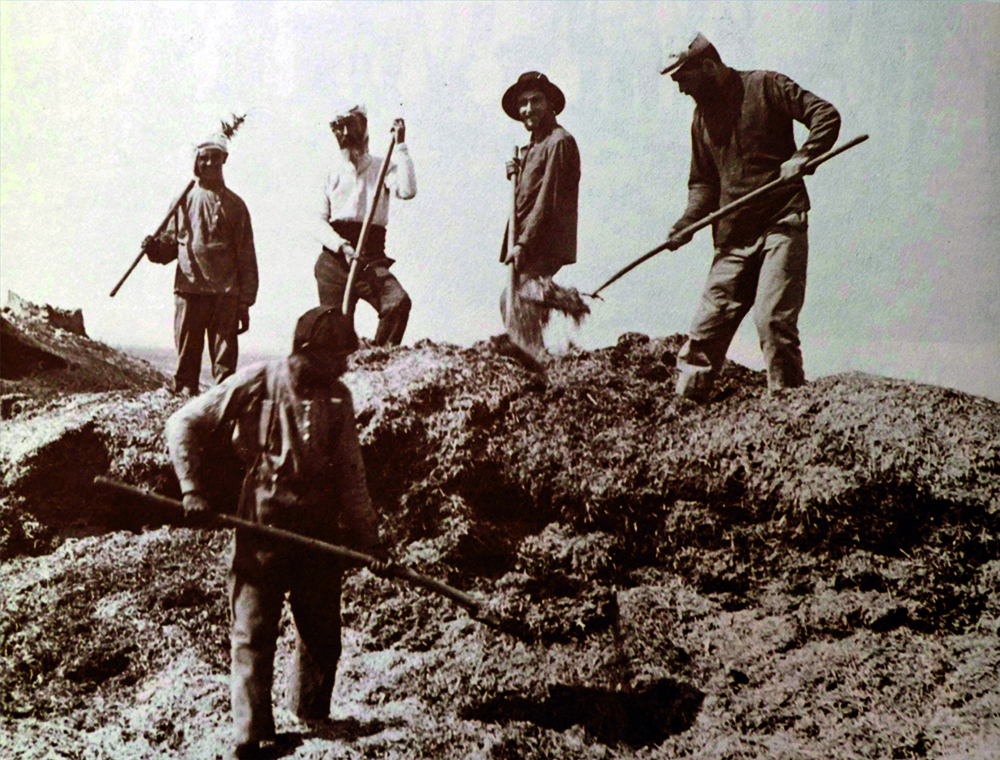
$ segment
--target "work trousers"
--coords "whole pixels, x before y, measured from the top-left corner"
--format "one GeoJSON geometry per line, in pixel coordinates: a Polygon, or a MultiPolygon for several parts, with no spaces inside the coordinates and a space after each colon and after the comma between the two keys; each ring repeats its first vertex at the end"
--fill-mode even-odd
{"type": "Polygon", "coordinates": [[[197,395],[200,384],[201,361],[207,334],[209,355],[212,365],[212,375],[216,384],[236,372],[238,357],[238,343],[239,299],[237,295],[223,294],[179,294],[175,295],[175,310],[174,333],[178,359],[174,380],[174,389],[178,392],[187,387],[197,395]]]}
{"type": "MultiPolygon", "coordinates": [[[[379,321],[374,340],[375,345],[400,345],[405,332],[412,303],[410,298],[399,282],[390,272],[387,266],[376,263],[365,268],[359,263],[352,292],[349,311],[352,321],[358,299],[364,300],[377,310],[379,321]]],[[[343,300],[349,274],[349,269],[344,256],[324,250],[317,260],[314,270],[321,305],[342,308],[343,300]]]]}
{"type": "Polygon", "coordinates": [[[341,654],[341,569],[333,559],[299,554],[293,566],[291,555],[269,568],[266,581],[232,570],[229,575],[231,610],[231,701],[236,743],[273,740],[275,736],[272,702],[273,669],[283,602],[287,590],[296,630],[296,649],[289,675],[288,707],[298,718],[320,720],[328,717],[338,662],[341,654]]]}
{"type": "Polygon", "coordinates": [[[724,363],[729,346],[742,320],[752,307],[761,347],[766,364],[768,391],[801,386],[805,381],[797,323],[805,298],[808,243],[806,214],[791,214],[769,229],[751,247],[716,250],[703,294],[687,340],[678,355],[679,374],[676,390],[679,395],[701,401],[706,400],[724,363]]]}

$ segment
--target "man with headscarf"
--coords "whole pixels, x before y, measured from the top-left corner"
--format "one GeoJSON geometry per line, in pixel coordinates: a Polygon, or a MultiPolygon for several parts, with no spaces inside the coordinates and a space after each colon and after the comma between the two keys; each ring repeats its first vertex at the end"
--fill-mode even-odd
{"type": "Polygon", "coordinates": [[[238,335],[249,329],[249,308],[255,303],[258,287],[258,270],[250,215],[244,201],[226,186],[222,172],[229,153],[228,139],[222,133],[211,136],[197,146],[194,167],[197,182],[185,196],[164,231],[158,238],[146,237],[142,248],[151,261],[164,264],[178,260],[174,282],[175,304],[174,332],[178,361],[171,388],[174,393],[189,396],[199,393],[202,355],[207,338],[213,378],[217,383],[236,372],[238,357],[238,335]]]}
{"type": "Polygon", "coordinates": [[[351,263],[359,257],[357,249],[361,232],[370,204],[378,203],[357,270],[350,302],[350,312],[352,319],[358,298],[365,300],[377,311],[379,320],[374,341],[375,345],[399,345],[402,341],[412,304],[409,296],[389,270],[394,260],[384,255],[390,196],[405,200],[412,199],[416,193],[415,168],[405,141],[405,125],[403,119],[394,120],[395,147],[385,178],[381,197],[373,199],[383,158],[370,154],[366,111],[363,105],[353,104],[341,109],[330,125],[339,147],[339,154],[326,179],[314,234],[323,247],[314,269],[321,304],[341,308],[348,281],[351,263]]]}
{"type": "Polygon", "coordinates": [[[692,151],[687,209],[671,230],[667,249],[675,250],[689,241],[680,231],[711,212],[780,177],[788,183],[759,200],[717,221],[713,226],[715,254],[701,301],[687,340],[678,355],[677,394],[698,401],[707,401],[739,324],[755,303],[755,321],[767,368],[769,392],[800,386],[805,382],[797,322],[804,302],[808,251],[807,215],[810,205],[803,178],[808,161],[831,149],[839,134],[840,116],[834,107],[781,74],[770,71],[737,71],[724,65],[715,47],[699,33],[687,48],[674,56],[675,60],[660,73],[671,75],[681,93],[689,95],[697,102],[691,128],[692,151]],[[810,129],[802,148],[796,149],[792,125],[797,121],[810,129]]]}
{"type": "Polygon", "coordinates": [[[510,227],[502,245],[501,261],[512,267],[511,281],[501,300],[501,313],[516,357],[530,369],[543,373],[547,355],[542,334],[552,309],[560,310],[579,322],[589,311],[577,291],[557,286],[551,279],[563,266],[576,263],[578,195],[580,176],[580,156],[575,139],[555,120],[565,107],[565,97],[559,88],[539,72],[525,72],[503,95],[501,106],[510,118],[523,123],[530,136],[530,144],[519,149],[517,159],[506,162],[507,179],[515,177],[517,182],[514,206],[514,246],[509,246],[510,227]]]}
{"type": "MultiPolygon", "coordinates": [[[[189,402],[166,422],[167,445],[181,486],[185,511],[195,524],[220,506],[210,498],[220,450],[237,456],[246,468],[238,512],[240,518],[386,557],[377,543],[377,522],[368,494],[351,393],[339,379],[359,342],[348,318],[332,307],[317,307],[305,313],[297,323],[290,357],[249,367],[189,402]]],[[[276,738],[271,699],[274,659],[284,596],[287,591],[296,627],[296,652],[289,681],[290,710],[305,722],[328,720],[337,666],[341,652],[341,566],[334,558],[278,545],[237,530],[229,576],[231,608],[231,703],[236,736],[232,758],[263,757],[276,738]]]]}

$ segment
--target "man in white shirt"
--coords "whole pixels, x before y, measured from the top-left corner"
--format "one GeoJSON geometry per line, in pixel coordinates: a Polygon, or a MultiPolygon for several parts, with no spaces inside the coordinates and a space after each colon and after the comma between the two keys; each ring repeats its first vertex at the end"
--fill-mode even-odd
{"type": "MultiPolygon", "coordinates": [[[[314,269],[321,305],[341,307],[352,261],[358,259],[357,244],[377,181],[383,158],[369,154],[366,110],[363,105],[354,105],[343,110],[330,124],[340,149],[340,156],[327,177],[315,235],[323,247],[314,269]]],[[[394,260],[385,256],[385,239],[390,196],[407,201],[416,195],[415,169],[405,141],[405,125],[402,119],[396,119],[392,129],[396,141],[391,163],[386,174],[384,188],[379,198],[363,254],[359,261],[351,299],[350,313],[352,318],[358,297],[365,300],[378,312],[379,322],[374,341],[376,345],[399,345],[402,341],[412,303],[408,295],[389,270],[394,260]]]]}

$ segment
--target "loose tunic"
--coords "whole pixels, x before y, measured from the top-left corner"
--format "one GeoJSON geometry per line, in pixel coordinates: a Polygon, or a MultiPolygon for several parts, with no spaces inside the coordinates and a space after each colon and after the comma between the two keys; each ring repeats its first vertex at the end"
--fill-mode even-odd
{"type": "Polygon", "coordinates": [[[176,294],[222,294],[238,296],[240,303],[248,307],[255,303],[258,287],[258,270],[250,214],[243,200],[224,185],[218,192],[195,183],[168,224],[165,237],[178,242],[178,265],[176,269],[174,288],[176,294]]]}

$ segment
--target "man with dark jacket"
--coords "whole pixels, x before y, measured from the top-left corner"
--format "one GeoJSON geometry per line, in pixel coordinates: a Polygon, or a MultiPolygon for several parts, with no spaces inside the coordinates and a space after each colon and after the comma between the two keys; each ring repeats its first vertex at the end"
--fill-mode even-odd
{"type": "Polygon", "coordinates": [[[707,401],[739,324],[755,303],[755,321],[767,367],[769,391],[800,386],[805,382],[797,323],[804,301],[808,252],[807,215],[810,205],[803,178],[807,161],[831,149],[839,133],[840,117],[833,105],[805,90],[784,75],[770,71],[737,71],[724,65],[714,46],[700,33],[661,73],[670,74],[681,92],[697,102],[691,128],[692,150],[687,209],[671,230],[667,248],[675,250],[689,241],[678,234],[687,226],[780,176],[788,183],[759,200],[717,221],[713,227],[715,253],[705,289],[687,340],[678,356],[677,394],[699,401],[707,401]],[[792,129],[795,120],[810,128],[802,148],[796,148],[792,129]]]}
{"type": "Polygon", "coordinates": [[[555,120],[565,106],[565,97],[559,88],[538,72],[525,72],[504,94],[501,107],[510,118],[522,122],[530,134],[530,143],[519,150],[518,158],[507,163],[507,178],[518,177],[514,208],[514,241],[509,250],[507,236],[503,240],[501,260],[513,268],[511,285],[501,301],[501,309],[509,337],[522,361],[533,369],[543,370],[546,354],[542,333],[553,307],[569,314],[579,321],[588,310],[577,293],[554,284],[552,278],[563,266],[576,263],[577,243],[578,190],[581,175],[580,156],[575,139],[555,120]]]}
{"type": "Polygon", "coordinates": [[[228,138],[216,133],[197,146],[193,171],[198,181],[185,196],[164,232],[157,238],[147,237],[143,243],[143,249],[151,261],[165,264],[177,259],[174,285],[175,301],[174,330],[178,361],[171,388],[175,393],[189,396],[199,394],[201,362],[207,336],[213,378],[217,383],[236,372],[238,357],[238,335],[249,329],[249,309],[255,302],[258,286],[258,270],[250,216],[244,201],[227,187],[223,175],[223,167],[228,157],[228,138]]]}
{"type": "MultiPolygon", "coordinates": [[[[339,380],[358,341],[349,319],[332,306],[310,309],[298,321],[289,358],[249,367],[187,403],[166,422],[167,443],[182,490],[185,510],[194,520],[218,507],[208,499],[218,457],[210,452],[234,452],[246,467],[238,513],[241,518],[384,556],[377,546],[376,518],[369,498],[350,392],[339,380]]],[[[327,720],[341,648],[341,567],[335,559],[282,546],[236,531],[229,581],[232,617],[231,640],[231,702],[236,734],[232,758],[254,758],[271,749],[261,746],[276,741],[271,699],[274,657],[284,596],[287,591],[296,627],[296,654],[289,683],[291,711],[303,721],[327,720]]]]}

